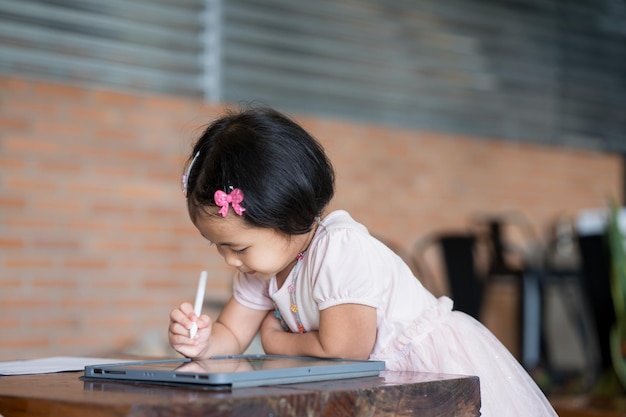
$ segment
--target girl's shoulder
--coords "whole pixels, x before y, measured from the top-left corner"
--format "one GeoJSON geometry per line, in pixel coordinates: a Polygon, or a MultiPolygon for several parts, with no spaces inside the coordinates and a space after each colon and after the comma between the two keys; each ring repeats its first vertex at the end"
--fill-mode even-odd
{"type": "MultiPolygon", "coordinates": [[[[347,211],[343,210],[337,210],[330,213],[321,220],[311,246],[322,248],[339,250],[345,254],[347,250],[353,250],[362,252],[366,248],[376,244],[378,241],[371,236],[367,228],[362,224],[353,219],[347,211]]],[[[373,250],[379,248],[369,248],[373,250]]]]}
{"type": "Polygon", "coordinates": [[[320,224],[322,230],[328,231],[346,229],[350,230],[353,229],[353,230],[365,233],[369,233],[366,227],[362,224],[353,219],[351,215],[347,211],[343,210],[335,210],[327,215],[321,219],[320,224]]]}

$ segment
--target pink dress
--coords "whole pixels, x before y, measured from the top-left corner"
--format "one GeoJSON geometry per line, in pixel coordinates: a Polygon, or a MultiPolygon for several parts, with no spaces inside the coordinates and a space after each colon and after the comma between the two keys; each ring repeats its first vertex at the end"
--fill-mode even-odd
{"type": "Polygon", "coordinates": [[[557,415],[540,389],[519,363],[487,328],[469,315],[452,310],[452,301],[446,297],[436,298],[414,277],[410,269],[396,254],[370,235],[365,227],[354,221],[346,211],[334,211],[323,219],[299,267],[293,269],[282,288],[277,288],[275,277],[267,281],[248,274],[236,274],[233,286],[235,300],[252,309],[272,310],[275,304],[292,331],[297,331],[297,322],[290,308],[289,286],[293,284],[301,321],[306,330],[317,330],[319,326],[319,311],[342,303],[353,303],[371,306],[377,309],[377,338],[370,359],[385,361],[387,370],[396,370],[480,376],[482,415],[487,417],[528,416],[553,416],[557,415]]]}

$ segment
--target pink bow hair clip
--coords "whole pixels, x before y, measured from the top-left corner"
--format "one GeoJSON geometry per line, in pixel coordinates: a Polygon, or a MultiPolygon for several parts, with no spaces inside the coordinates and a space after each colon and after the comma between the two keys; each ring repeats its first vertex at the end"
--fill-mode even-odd
{"type": "Polygon", "coordinates": [[[222,208],[218,211],[223,217],[227,216],[229,204],[231,204],[233,209],[240,217],[246,209],[239,204],[243,201],[244,197],[243,191],[238,188],[235,188],[228,194],[223,191],[219,190],[215,192],[214,197],[215,203],[222,208]]]}

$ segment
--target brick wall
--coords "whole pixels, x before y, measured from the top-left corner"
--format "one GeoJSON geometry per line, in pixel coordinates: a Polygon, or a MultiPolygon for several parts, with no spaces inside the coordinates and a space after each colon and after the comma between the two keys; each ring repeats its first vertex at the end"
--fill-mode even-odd
{"type": "MultiPolygon", "coordinates": [[[[198,234],[188,220],[179,183],[184,158],[201,126],[219,113],[220,108],[197,101],[165,96],[141,95],[6,77],[0,79],[0,360],[57,355],[94,355],[136,351],[164,353],[169,311],[183,300],[192,300],[200,269],[211,271],[207,298],[222,301],[229,292],[230,273],[214,250],[198,234]]],[[[603,206],[608,195],[621,199],[622,160],[615,155],[418,131],[399,130],[335,120],[322,120],[293,115],[324,144],[336,166],[338,191],[332,207],[346,209],[378,235],[407,248],[431,231],[466,227],[469,218],[477,213],[521,212],[540,231],[557,215],[573,216],[582,208],[603,206]]]]}

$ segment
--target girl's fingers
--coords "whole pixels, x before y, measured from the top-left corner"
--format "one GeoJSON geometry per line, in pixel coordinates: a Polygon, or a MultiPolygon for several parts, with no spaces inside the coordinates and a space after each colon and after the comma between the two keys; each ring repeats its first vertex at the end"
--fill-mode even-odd
{"type": "Polygon", "coordinates": [[[189,328],[191,325],[191,320],[183,313],[178,308],[170,313],[170,329],[173,330],[176,325],[178,325],[184,328],[189,328]]]}
{"type": "Polygon", "coordinates": [[[208,327],[211,323],[212,322],[209,316],[207,315],[201,315],[196,322],[199,329],[202,328],[208,327]]]}
{"type": "Polygon", "coordinates": [[[183,303],[180,307],[171,311],[170,316],[170,324],[168,330],[168,336],[170,344],[176,351],[187,357],[195,357],[205,350],[208,344],[211,332],[212,325],[212,321],[208,315],[204,314],[197,318],[190,303],[183,303]],[[191,340],[189,331],[195,319],[198,327],[198,331],[195,338],[191,340]]]}
{"type": "Polygon", "coordinates": [[[171,311],[170,316],[170,323],[178,323],[187,329],[191,327],[194,318],[196,318],[191,304],[187,303],[183,303],[179,308],[171,311]]]}
{"type": "Polygon", "coordinates": [[[193,307],[190,303],[186,302],[184,302],[180,305],[179,310],[182,311],[185,315],[190,316],[191,314],[195,314],[194,311],[193,307]]]}
{"type": "Polygon", "coordinates": [[[189,329],[179,323],[173,322],[170,326],[170,334],[175,335],[180,335],[184,336],[189,337],[189,329]]]}

